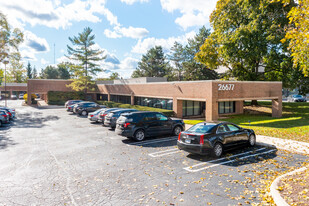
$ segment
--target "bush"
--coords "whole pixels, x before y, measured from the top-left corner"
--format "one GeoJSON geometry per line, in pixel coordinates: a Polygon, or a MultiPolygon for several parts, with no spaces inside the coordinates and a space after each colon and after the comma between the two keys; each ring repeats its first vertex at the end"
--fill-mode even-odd
{"type": "Polygon", "coordinates": [[[105,105],[110,108],[116,107],[123,108],[129,108],[136,109],[142,111],[149,111],[160,112],[164,114],[165,115],[170,117],[174,115],[174,111],[170,110],[168,110],[157,108],[142,106],[138,105],[134,105],[118,103],[109,101],[96,101],[100,104],[105,105]]]}
{"type": "Polygon", "coordinates": [[[83,100],[84,98],[84,93],[82,92],[72,92],[54,91],[49,91],[47,94],[48,104],[53,105],[64,105],[66,101],[75,99],[79,99],[83,100]]]}

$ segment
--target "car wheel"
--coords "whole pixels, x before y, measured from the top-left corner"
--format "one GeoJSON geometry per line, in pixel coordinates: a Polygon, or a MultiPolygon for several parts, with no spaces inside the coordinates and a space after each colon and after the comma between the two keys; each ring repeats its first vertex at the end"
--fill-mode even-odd
{"type": "Polygon", "coordinates": [[[254,146],[256,142],[256,138],[255,135],[251,134],[249,137],[248,142],[249,146],[253,147],[254,146]]]}
{"type": "Polygon", "coordinates": [[[180,126],[176,126],[173,130],[173,135],[177,136],[181,133],[182,129],[182,127],[180,126]]]}
{"type": "Polygon", "coordinates": [[[88,112],[84,110],[84,111],[81,112],[82,117],[83,116],[85,116],[89,113],[88,112]]]}
{"type": "Polygon", "coordinates": [[[221,156],[223,152],[223,147],[221,143],[216,143],[213,149],[212,156],[217,158],[221,156]]]}
{"type": "Polygon", "coordinates": [[[134,139],[137,141],[143,141],[145,138],[145,134],[144,130],[141,129],[137,130],[134,134],[134,139]]]}

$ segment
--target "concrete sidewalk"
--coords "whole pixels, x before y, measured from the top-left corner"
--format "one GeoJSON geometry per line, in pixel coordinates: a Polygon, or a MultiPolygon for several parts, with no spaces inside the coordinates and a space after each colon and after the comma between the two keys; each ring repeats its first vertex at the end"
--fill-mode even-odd
{"type": "Polygon", "coordinates": [[[273,146],[279,149],[281,149],[296,153],[309,154],[309,143],[292,140],[278,138],[265,136],[261,135],[257,135],[256,140],[256,142],[258,145],[273,146]]]}

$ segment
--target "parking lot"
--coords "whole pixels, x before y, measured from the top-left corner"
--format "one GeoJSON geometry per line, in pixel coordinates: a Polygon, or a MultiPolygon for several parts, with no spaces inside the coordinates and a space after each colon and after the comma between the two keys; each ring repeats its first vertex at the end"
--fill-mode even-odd
{"type": "Polygon", "coordinates": [[[87,118],[67,113],[64,107],[53,106],[45,108],[22,106],[20,100],[13,100],[8,102],[8,106],[16,108],[17,118],[13,123],[0,128],[0,205],[208,205],[231,205],[259,203],[261,200],[256,190],[261,184],[261,179],[266,178],[270,171],[281,171],[293,166],[298,167],[307,160],[307,156],[289,153],[275,148],[258,146],[251,148],[241,148],[226,152],[222,158],[216,159],[205,156],[191,155],[176,148],[177,136],[171,136],[150,138],[142,142],[135,142],[124,137],[116,135],[113,131],[99,124],[91,124],[87,118]]]}

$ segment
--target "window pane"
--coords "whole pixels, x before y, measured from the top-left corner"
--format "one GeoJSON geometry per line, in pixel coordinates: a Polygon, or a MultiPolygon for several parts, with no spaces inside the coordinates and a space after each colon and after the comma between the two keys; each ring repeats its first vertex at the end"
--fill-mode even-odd
{"type": "Polygon", "coordinates": [[[236,131],[240,129],[234,125],[228,124],[227,127],[228,127],[230,131],[236,131]]]}
{"type": "Polygon", "coordinates": [[[192,116],[193,114],[193,101],[187,101],[187,116],[192,116]]]}
{"type": "Polygon", "coordinates": [[[200,115],[200,102],[196,101],[194,101],[194,115],[197,115],[195,116],[200,115]]]}
{"type": "Polygon", "coordinates": [[[224,102],[219,102],[219,113],[222,114],[224,113],[224,102]]]}

